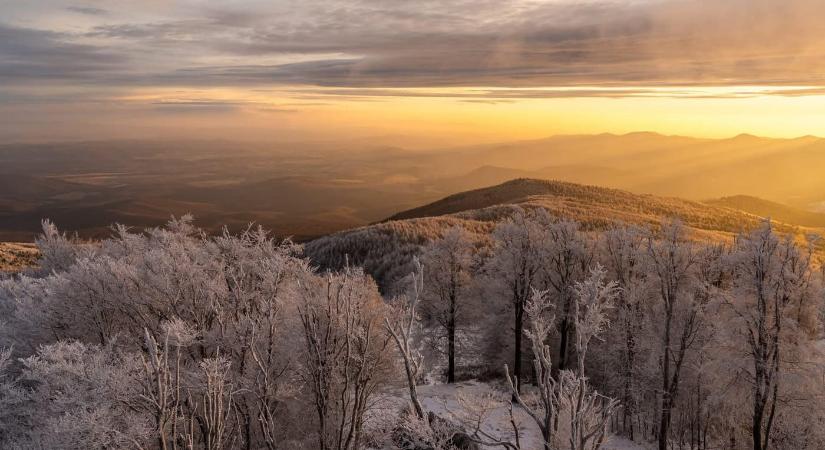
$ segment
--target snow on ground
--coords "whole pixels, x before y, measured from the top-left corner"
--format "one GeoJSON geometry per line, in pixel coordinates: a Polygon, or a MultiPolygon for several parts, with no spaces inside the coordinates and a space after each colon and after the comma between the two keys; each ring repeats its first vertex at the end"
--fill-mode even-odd
{"type": "MultiPolygon", "coordinates": [[[[485,431],[494,436],[508,439],[512,437],[512,427],[509,420],[509,414],[506,406],[506,399],[510,397],[502,391],[498,391],[488,384],[477,382],[465,382],[452,385],[441,384],[418,386],[418,392],[422,405],[427,412],[431,411],[440,416],[452,420],[464,413],[459,398],[472,399],[482,399],[489,396],[496,396],[503,401],[497,402],[497,407],[491,410],[483,425],[485,431]]],[[[523,450],[542,449],[540,430],[522,409],[517,407],[514,411],[520,430],[520,437],[523,450]]],[[[606,450],[647,450],[645,446],[617,436],[611,436],[608,441],[602,448],[606,450]]],[[[400,404],[407,400],[407,397],[398,398],[400,404]]]]}
{"type": "Polygon", "coordinates": [[[602,448],[605,450],[645,450],[653,446],[646,446],[642,444],[634,442],[626,438],[617,436],[613,436],[610,441],[605,444],[602,448]]]}

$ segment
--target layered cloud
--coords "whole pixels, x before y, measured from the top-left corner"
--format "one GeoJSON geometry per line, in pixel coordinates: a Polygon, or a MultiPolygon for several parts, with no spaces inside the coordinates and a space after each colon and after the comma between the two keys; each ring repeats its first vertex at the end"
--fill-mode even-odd
{"type": "Polygon", "coordinates": [[[295,84],[342,87],[434,87],[457,86],[527,87],[589,86],[614,87],[720,85],[787,85],[815,87],[825,83],[825,8],[816,0],[630,1],[495,1],[305,0],[272,2],[240,1],[216,3],[201,1],[167,2],[24,2],[10,7],[0,28],[0,75],[8,82],[23,83],[41,79],[110,85],[238,86],[295,84]]]}
{"type": "Polygon", "coordinates": [[[39,110],[63,118],[71,106],[88,113],[130,105],[148,111],[226,114],[248,109],[292,112],[304,105],[344,101],[387,101],[391,98],[440,98],[456,102],[497,105],[531,99],[651,98],[732,99],[761,97],[812,98],[825,94],[825,9],[818,0],[235,0],[219,2],[203,0],[37,0],[0,2],[0,110],[10,105],[35,117],[39,110]],[[46,112],[46,104],[60,105],[46,112]]]}

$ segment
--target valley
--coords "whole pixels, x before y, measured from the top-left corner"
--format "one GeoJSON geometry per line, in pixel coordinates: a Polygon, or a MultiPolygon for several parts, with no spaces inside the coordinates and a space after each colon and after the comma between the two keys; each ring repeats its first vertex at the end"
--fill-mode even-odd
{"type": "Polygon", "coordinates": [[[796,225],[819,227],[825,224],[825,215],[817,211],[825,183],[816,168],[825,163],[825,140],[816,138],[774,139],[746,136],[717,140],[689,138],[646,133],[558,136],[548,139],[466,147],[410,150],[366,141],[254,143],[219,141],[96,141],[69,143],[0,145],[0,242],[32,242],[43,218],[49,218],[65,230],[85,238],[107,237],[111,223],[126,223],[137,228],[162,225],[173,215],[194,214],[200,227],[215,234],[225,226],[236,232],[255,222],[279,236],[305,241],[327,234],[372,223],[459,192],[492,186],[517,178],[554,180],[619,189],[637,194],[680,198],[753,213],[796,225]],[[751,201],[738,196],[745,194],[756,198],[751,201]]]}

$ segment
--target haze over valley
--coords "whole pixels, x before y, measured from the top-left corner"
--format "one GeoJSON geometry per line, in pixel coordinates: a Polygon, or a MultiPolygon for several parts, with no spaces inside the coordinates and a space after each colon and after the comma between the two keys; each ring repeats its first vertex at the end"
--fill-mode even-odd
{"type": "Polygon", "coordinates": [[[304,240],[331,232],[372,223],[457,192],[495,185],[516,178],[550,179],[622,189],[635,193],[709,201],[800,225],[821,226],[825,186],[819,168],[825,166],[825,140],[817,138],[774,139],[743,135],[727,139],[701,139],[645,133],[556,136],[544,139],[447,148],[411,149],[366,140],[284,143],[239,143],[228,141],[101,141],[45,144],[8,144],[0,146],[0,240],[30,242],[39,231],[42,218],[51,218],[64,229],[84,237],[106,237],[113,222],[139,227],[163,225],[173,215],[194,214],[199,225],[216,233],[224,226],[236,231],[254,222],[274,231],[276,235],[304,240]],[[781,218],[779,206],[769,207],[759,199],[787,206],[781,218]]]}

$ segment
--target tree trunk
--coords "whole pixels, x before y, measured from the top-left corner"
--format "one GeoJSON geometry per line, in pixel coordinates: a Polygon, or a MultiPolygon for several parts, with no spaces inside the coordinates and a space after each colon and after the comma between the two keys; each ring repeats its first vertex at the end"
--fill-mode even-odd
{"type": "Polygon", "coordinates": [[[668,438],[669,434],[673,399],[671,394],[670,373],[671,337],[672,312],[671,305],[666,305],[666,313],[663,348],[662,369],[662,407],[659,432],[658,441],[658,450],[667,450],[668,446],[668,438]]]}
{"type": "Polygon", "coordinates": [[[517,392],[521,393],[522,377],[522,350],[523,328],[524,305],[521,301],[516,303],[515,308],[515,324],[514,328],[515,336],[514,363],[514,375],[516,378],[516,388],[517,392]]]}
{"type": "Polygon", "coordinates": [[[668,439],[670,427],[672,410],[672,405],[669,393],[663,394],[662,409],[658,440],[658,450],[668,450],[668,439]]]}
{"type": "Polygon", "coordinates": [[[559,356],[559,363],[557,366],[557,373],[562,370],[566,369],[568,364],[568,350],[569,344],[570,324],[567,315],[567,310],[560,324],[560,333],[559,356]]]}
{"type": "Polygon", "coordinates": [[[565,293],[561,291],[563,309],[559,329],[560,336],[559,351],[559,363],[558,363],[554,373],[554,378],[558,378],[558,373],[568,367],[569,351],[569,341],[571,329],[572,328],[570,320],[571,308],[571,303],[572,299],[565,293]]]}
{"type": "Polygon", "coordinates": [[[456,320],[456,300],[455,295],[451,295],[450,302],[450,307],[447,331],[448,333],[448,366],[447,381],[450,385],[455,382],[455,356],[456,320]]]}
{"type": "Polygon", "coordinates": [[[545,418],[544,428],[542,430],[542,437],[544,441],[544,450],[553,450],[551,446],[550,442],[552,435],[552,421],[548,414],[545,418]]]}
{"type": "Polygon", "coordinates": [[[764,408],[760,406],[758,402],[755,402],[754,409],[753,419],[752,424],[752,436],[753,450],[764,450],[762,447],[762,421],[764,412],[764,408]]]}
{"type": "Polygon", "coordinates": [[[635,406],[632,399],[633,379],[634,372],[633,369],[635,362],[635,340],[628,321],[626,324],[626,352],[623,394],[623,422],[621,426],[625,432],[629,421],[630,425],[629,438],[634,441],[633,416],[635,412],[635,406]]]}

